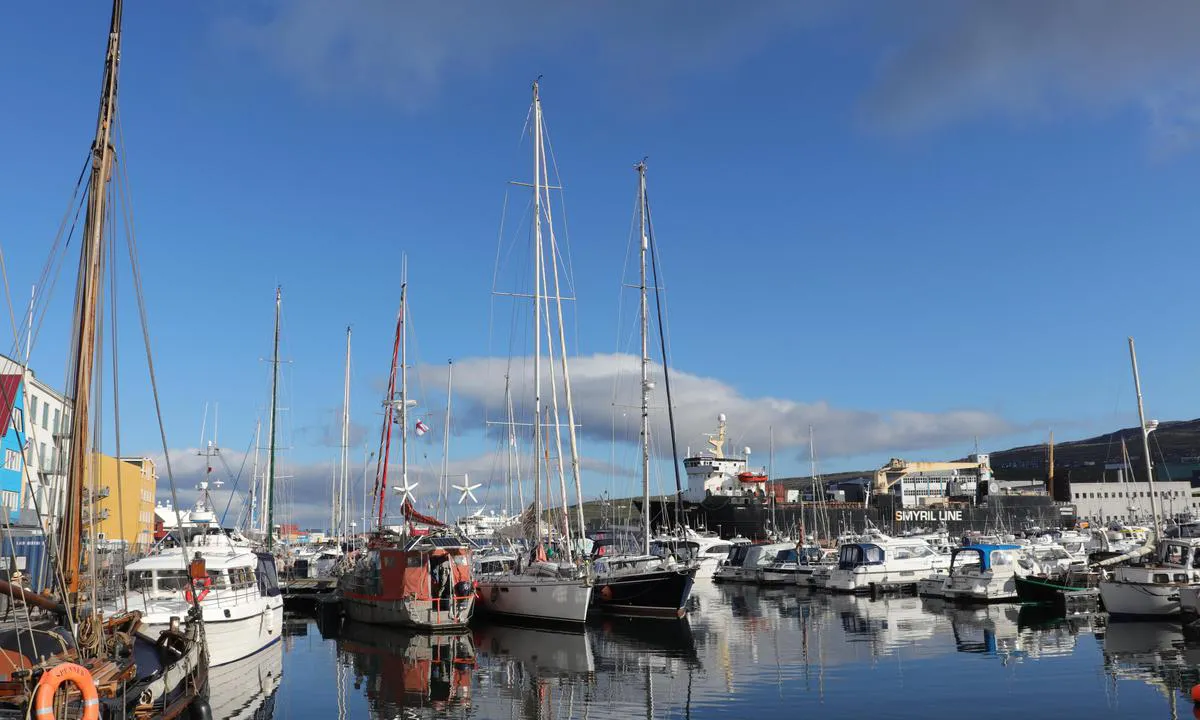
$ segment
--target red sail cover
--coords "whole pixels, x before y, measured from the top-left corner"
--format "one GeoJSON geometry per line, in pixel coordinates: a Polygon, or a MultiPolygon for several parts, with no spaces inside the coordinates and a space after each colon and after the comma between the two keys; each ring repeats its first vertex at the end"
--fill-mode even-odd
{"type": "Polygon", "coordinates": [[[406,499],[402,507],[402,512],[405,519],[412,522],[416,522],[436,527],[445,527],[445,525],[434,518],[420,513],[412,506],[411,502],[406,499]]]}

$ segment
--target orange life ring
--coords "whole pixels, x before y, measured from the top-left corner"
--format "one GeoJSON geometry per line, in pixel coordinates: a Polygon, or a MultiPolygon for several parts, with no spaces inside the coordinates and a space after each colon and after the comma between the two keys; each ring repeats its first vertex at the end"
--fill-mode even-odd
{"type": "Polygon", "coordinates": [[[606,585],[600,587],[599,592],[601,599],[605,601],[611,601],[613,598],[613,592],[610,586],[606,585]]]}
{"type": "Polygon", "coordinates": [[[99,720],[100,716],[97,690],[91,675],[88,670],[80,665],[72,663],[61,663],[43,673],[39,681],[34,700],[35,709],[34,717],[40,720],[54,720],[54,699],[56,691],[66,682],[70,682],[78,688],[82,697],[83,710],[81,720],[99,720]]]}
{"type": "Polygon", "coordinates": [[[198,583],[203,589],[194,599],[191,587],[188,587],[185,591],[185,598],[188,603],[201,602],[207,597],[212,585],[212,577],[206,576],[203,580],[198,583]]]}

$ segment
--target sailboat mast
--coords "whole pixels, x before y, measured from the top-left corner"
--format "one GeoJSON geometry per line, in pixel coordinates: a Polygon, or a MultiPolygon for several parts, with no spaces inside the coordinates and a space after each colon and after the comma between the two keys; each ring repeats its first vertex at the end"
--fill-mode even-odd
{"type": "Polygon", "coordinates": [[[352,331],[351,326],[346,327],[346,343],[344,381],[344,390],[341,423],[341,452],[338,483],[333,496],[335,512],[334,519],[331,530],[340,537],[345,535],[345,531],[348,526],[346,512],[348,506],[349,468],[350,367],[352,331]]]}
{"type": "Polygon", "coordinates": [[[648,245],[646,229],[646,184],[645,179],[646,165],[644,161],[636,164],[635,169],[638,174],[639,188],[638,195],[639,199],[640,269],[639,290],[640,294],[641,355],[640,359],[641,381],[641,400],[642,488],[643,554],[650,554],[650,501],[649,424],[648,417],[650,389],[648,343],[649,323],[647,283],[647,253],[648,245]]]}
{"type": "Polygon", "coordinates": [[[276,450],[278,393],[280,322],[281,300],[281,287],[277,285],[275,303],[274,328],[272,363],[272,375],[268,440],[268,453],[266,482],[267,486],[266,499],[266,543],[268,551],[274,546],[274,499],[276,468],[276,450]]]}
{"type": "Polygon", "coordinates": [[[91,152],[92,156],[83,240],[81,248],[77,297],[80,304],[72,340],[71,374],[67,395],[73,403],[67,472],[67,508],[60,526],[59,546],[63,553],[62,570],[67,596],[75,596],[81,585],[82,506],[90,458],[89,440],[91,391],[97,336],[97,318],[102,279],[107,184],[110,179],[114,159],[111,137],[116,102],[122,14],[122,0],[114,0],[96,133],[91,152]]]}
{"type": "Polygon", "coordinates": [[[402,275],[400,301],[388,386],[385,402],[383,428],[381,432],[380,457],[377,463],[377,477],[376,488],[378,495],[377,529],[382,530],[384,515],[387,481],[390,457],[390,447],[396,399],[395,390],[397,367],[399,361],[406,307],[407,284],[402,275]]]}
{"type": "Polygon", "coordinates": [[[261,494],[259,491],[259,484],[260,480],[259,471],[259,450],[261,427],[261,421],[256,419],[256,428],[254,440],[254,454],[252,466],[252,476],[250,506],[250,514],[248,526],[251,531],[257,530],[259,518],[258,505],[261,501],[261,494]]]}
{"type": "Polygon", "coordinates": [[[1150,429],[1147,424],[1144,412],[1143,401],[1134,342],[1133,338],[1129,336],[1128,341],[1135,386],[1136,397],[1144,452],[1153,523],[1152,531],[1156,536],[1159,531],[1160,521],[1160,511],[1154,485],[1153,470],[1149,442],[1150,429]]]}
{"type": "Polygon", "coordinates": [[[533,433],[534,437],[533,453],[534,461],[534,545],[541,543],[541,431],[541,359],[542,245],[541,222],[541,178],[542,122],[538,80],[532,85],[534,117],[533,121],[534,143],[534,201],[533,206],[534,228],[534,278],[535,320],[533,369],[534,383],[533,433]]]}
{"type": "MultiPolygon", "coordinates": [[[[439,508],[442,512],[441,521],[446,522],[448,515],[448,494],[445,486],[448,479],[449,463],[449,452],[452,392],[452,378],[453,360],[447,360],[446,410],[443,434],[443,459],[441,477],[438,488],[439,498],[439,508]]],[[[468,486],[469,479],[464,481],[464,486],[468,486]]]]}
{"type": "MultiPolygon", "coordinates": [[[[410,486],[408,480],[408,427],[407,360],[407,300],[406,296],[407,276],[407,257],[403,260],[402,275],[404,281],[402,295],[400,337],[400,363],[399,370],[401,383],[400,400],[401,450],[401,481],[404,492],[408,493],[410,486]]],[[[404,503],[410,503],[410,496],[406,494],[404,498],[404,503]]],[[[380,520],[382,526],[382,514],[380,520]]]]}

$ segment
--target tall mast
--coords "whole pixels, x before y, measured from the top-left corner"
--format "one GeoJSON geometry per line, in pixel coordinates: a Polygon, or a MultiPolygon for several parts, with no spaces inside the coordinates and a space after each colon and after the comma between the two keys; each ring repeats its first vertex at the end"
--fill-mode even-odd
{"type": "Polygon", "coordinates": [[[258,505],[261,501],[261,494],[259,491],[259,450],[261,427],[261,421],[256,419],[256,429],[254,441],[254,454],[252,468],[252,476],[250,506],[250,514],[248,522],[248,526],[251,531],[257,530],[259,518],[258,505]]]}
{"type": "MultiPolygon", "coordinates": [[[[443,436],[443,460],[441,478],[438,488],[439,498],[439,508],[444,515],[440,518],[444,523],[448,516],[448,494],[445,486],[448,479],[449,463],[449,452],[452,390],[452,371],[453,365],[452,360],[448,360],[447,365],[446,408],[443,436]]],[[[469,479],[464,482],[464,486],[469,486],[469,479]]]]}
{"type": "Polygon", "coordinates": [[[538,80],[532,86],[534,117],[533,121],[534,141],[534,256],[535,342],[533,363],[534,383],[533,433],[534,437],[533,455],[534,459],[534,510],[535,546],[541,542],[541,460],[542,453],[541,424],[541,376],[540,372],[541,358],[542,245],[541,224],[541,178],[542,122],[538,80]]]}
{"type": "Polygon", "coordinates": [[[377,529],[382,531],[383,525],[387,480],[387,474],[389,467],[391,438],[396,400],[395,395],[395,387],[406,308],[406,296],[407,286],[402,274],[400,302],[394,344],[384,411],[384,422],[381,434],[380,457],[377,463],[377,475],[376,488],[378,495],[377,529]]]}
{"type": "Polygon", "coordinates": [[[272,375],[268,440],[268,453],[266,481],[267,485],[266,500],[266,542],[268,551],[274,546],[274,499],[276,468],[276,421],[278,398],[279,353],[281,297],[281,287],[277,285],[275,303],[274,328],[272,362],[272,375]]]}
{"type": "Polygon", "coordinates": [[[114,0],[95,138],[91,150],[92,157],[83,240],[81,247],[77,292],[78,312],[72,340],[71,370],[67,395],[73,403],[67,472],[67,508],[60,526],[59,546],[63,553],[64,584],[69,597],[77,594],[81,584],[82,509],[86,479],[90,464],[89,429],[93,368],[97,339],[97,318],[102,279],[107,184],[110,179],[114,157],[111,141],[112,123],[115,115],[122,15],[122,0],[114,0]]]}
{"type": "Polygon", "coordinates": [[[682,482],[680,473],[670,376],[670,371],[665,333],[665,324],[663,319],[662,286],[659,280],[656,244],[653,233],[652,212],[643,182],[642,203],[645,209],[646,228],[655,293],[655,305],[660,346],[662,357],[662,369],[667,407],[667,415],[676,492],[675,497],[675,519],[681,533],[684,529],[681,505],[682,501],[682,482]]]}
{"type": "MultiPolygon", "coordinates": [[[[401,383],[400,398],[401,454],[401,482],[405,493],[409,493],[408,468],[408,406],[407,383],[407,300],[406,296],[407,278],[407,259],[405,255],[402,264],[402,291],[400,341],[400,361],[399,370],[401,383]]],[[[404,498],[405,503],[409,502],[410,496],[406,494],[404,498]]],[[[381,514],[381,527],[383,518],[381,514]]]]}
{"type": "Polygon", "coordinates": [[[638,174],[639,188],[640,282],[639,288],[640,294],[641,356],[640,360],[641,376],[641,405],[642,487],[643,502],[642,515],[643,527],[642,552],[648,555],[650,551],[650,499],[649,424],[648,417],[650,388],[648,344],[649,324],[647,282],[647,253],[648,245],[646,229],[646,185],[645,178],[646,166],[644,161],[636,164],[635,169],[638,174]]]}
{"type": "Polygon", "coordinates": [[[339,474],[333,497],[334,513],[331,531],[342,537],[348,525],[346,511],[348,507],[349,463],[350,371],[352,327],[346,326],[346,342],[343,403],[341,422],[341,448],[339,474]]]}
{"type": "Polygon", "coordinates": [[[1160,521],[1160,512],[1154,484],[1152,463],[1149,442],[1149,436],[1151,429],[1148,425],[1144,413],[1143,400],[1138,370],[1134,339],[1130,336],[1128,340],[1136,393],[1138,412],[1141,429],[1151,507],[1153,522],[1152,533],[1156,536],[1159,531],[1160,521]]]}

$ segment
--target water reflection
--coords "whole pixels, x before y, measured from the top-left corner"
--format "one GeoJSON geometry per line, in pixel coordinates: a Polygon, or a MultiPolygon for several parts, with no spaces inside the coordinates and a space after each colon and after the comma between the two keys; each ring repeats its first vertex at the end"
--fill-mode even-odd
{"type": "Polygon", "coordinates": [[[465,635],[433,637],[346,625],[341,629],[337,654],[354,678],[345,684],[352,703],[366,701],[372,717],[553,719],[585,716],[590,720],[644,718],[787,717],[806,715],[904,718],[956,713],[969,702],[976,717],[1008,718],[1023,713],[1035,716],[1056,701],[1058,710],[1095,717],[1160,716],[1166,700],[1144,690],[1118,704],[1093,691],[1100,666],[1111,680],[1130,679],[1171,689],[1186,689],[1197,681],[1200,647],[1188,644],[1177,625],[1129,624],[1106,629],[1092,617],[1056,618],[1041,610],[1008,604],[962,607],[910,597],[871,598],[814,593],[803,589],[720,586],[697,583],[694,609],[681,621],[609,619],[574,632],[482,623],[465,635]],[[916,698],[913,703],[894,703],[896,697],[916,698]]]}
{"type": "Polygon", "coordinates": [[[1110,624],[1103,632],[1104,670],[1115,679],[1135,679],[1155,687],[1173,702],[1177,694],[1189,694],[1191,687],[1200,682],[1200,644],[1186,637],[1179,624],[1167,622],[1127,622],[1110,624]]]}
{"type": "Polygon", "coordinates": [[[283,644],[278,642],[251,656],[210,669],[209,680],[209,702],[214,718],[221,720],[269,720],[274,714],[276,694],[281,684],[283,661],[283,644]]]}
{"type": "MultiPolygon", "coordinates": [[[[470,706],[475,650],[470,633],[425,634],[384,627],[347,622],[341,627],[337,641],[339,660],[353,673],[353,689],[364,691],[375,717],[390,717],[411,714],[413,710],[429,708],[437,711],[470,706]]],[[[339,671],[338,684],[344,682],[339,671]]],[[[340,710],[345,702],[339,702],[340,710]]]]}

